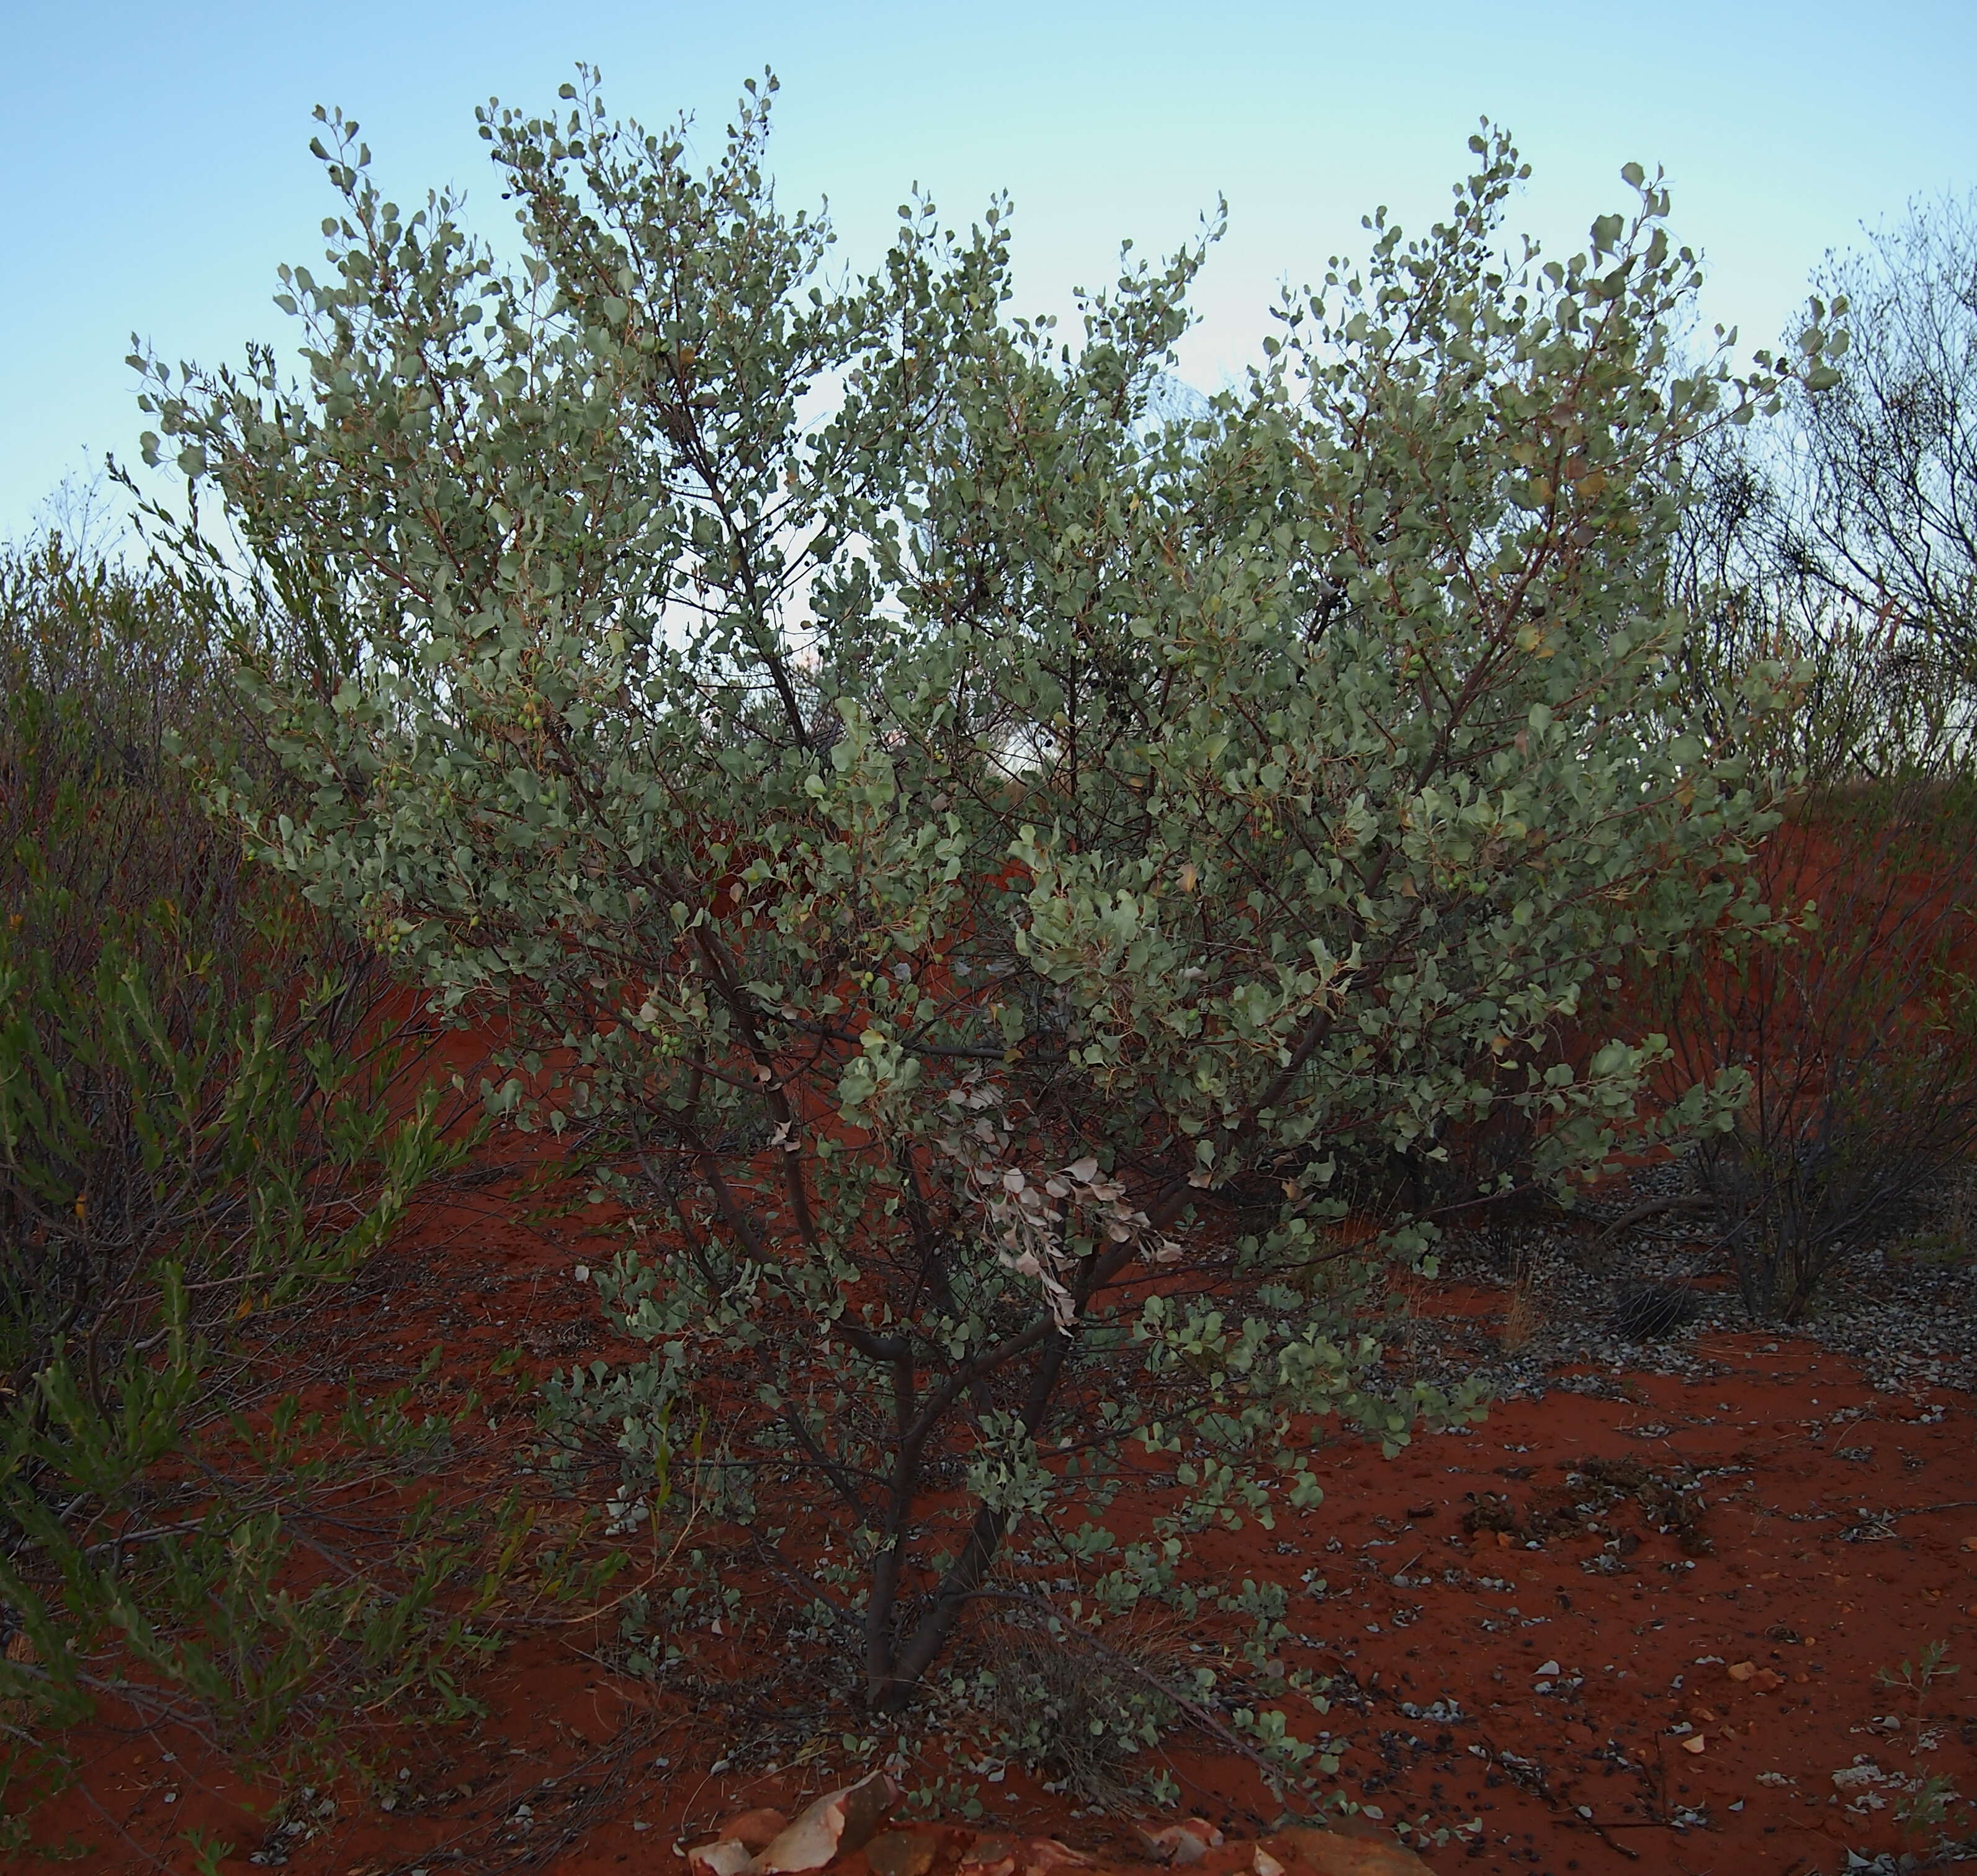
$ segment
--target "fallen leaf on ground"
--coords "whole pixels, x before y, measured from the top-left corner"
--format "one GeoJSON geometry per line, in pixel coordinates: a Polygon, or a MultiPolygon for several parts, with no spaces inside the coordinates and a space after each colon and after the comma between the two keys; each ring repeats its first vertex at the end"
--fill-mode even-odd
{"type": "Polygon", "coordinates": [[[781,1810],[765,1807],[743,1811],[718,1826],[715,1833],[717,1838],[735,1841],[744,1844],[753,1854],[765,1849],[788,1825],[789,1819],[781,1810]]]}
{"type": "Polygon", "coordinates": [[[740,1876],[752,1861],[755,1853],[749,1846],[736,1839],[719,1838],[687,1849],[685,1854],[690,1876],[740,1876]]]}
{"type": "Polygon", "coordinates": [[[1831,1782],[1837,1789],[1843,1792],[1888,1782],[1889,1775],[1870,1761],[1840,1769],[1830,1774],[1831,1782]]]}
{"type": "Polygon", "coordinates": [[[1028,1876],[1041,1876],[1041,1873],[1061,1868],[1088,1867],[1091,1859],[1055,1838],[1031,1839],[1023,1848],[1021,1859],[1022,1868],[1028,1876]]]}
{"type": "Polygon", "coordinates": [[[789,1825],[784,1813],[772,1808],[755,1808],[735,1815],[720,1825],[714,1838],[685,1851],[690,1876],[737,1876],[789,1825]]]}
{"type": "Polygon", "coordinates": [[[1209,1850],[1220,1846],[1224,1841],[1223,1832],[1204,1819],[1194,1818],[1156,1830],[1136,1825],[1137,1831],[1153,1861],[1164,1864],[1183,1867],[1201,1862],[1209,1850]]]}
{"type": "Polygon", "coordinates": [[[899,1799],[899,1787],[882,1771],[819,1799],[770,1842],[751,1864],[751,1876],[793,1876],[823,1868],[839,1855],[862,1848],[899,1799]]]}

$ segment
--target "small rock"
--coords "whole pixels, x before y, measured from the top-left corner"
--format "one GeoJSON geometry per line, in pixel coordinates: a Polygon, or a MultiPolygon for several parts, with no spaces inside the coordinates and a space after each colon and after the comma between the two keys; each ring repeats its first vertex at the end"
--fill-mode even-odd
{"type": "Polygon", "coordinates": [[[1560,1663],[1556,1659],[1550,1659],[1543,1663],[1535,1670],[1536,1677],[1540,1678],[1556,1678],[1561,1672],[1560,1663]]]}

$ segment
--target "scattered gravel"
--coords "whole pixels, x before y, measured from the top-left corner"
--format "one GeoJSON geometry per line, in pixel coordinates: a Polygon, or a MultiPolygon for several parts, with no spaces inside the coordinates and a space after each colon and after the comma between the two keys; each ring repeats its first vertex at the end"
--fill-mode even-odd
{"type": "MultiPolygon", "coordinates": [[[[1404,1287],[1396,1287],[1397,1317],[1390,1336],[1390,1371],[1444,1386],[1479,1375],[1499,1397],[1540,1396],[1553,1391],[1621,1395],[1627,1373],[1660,1373],[1698,1380],[1730,1371],[1721,1337],[1760,1336],[1759,1348],[1805,1342],[1853,1358],[1876,1391],[1923,1401],[1942,1389],[1977,1393],[1977,1251],[1934,1231],[1860,1252],[1830,1275],[1807,1319],[1791,1329],[1754,1321],[1744,1306],[1724,1255],[1709,1242],[1710,1219],[1672,1212],[1605,1240],[1596,1226],[1506,1225],[1450,1236],[1441,1249],[1442,1280],[1504,1291],[1504,1304],[1476,1318],[1410,1307],[1404,1287]]],[[[1649,1198],[1681,1196],[1687,1189],[1683,1169],[1665,1166],[1642,1173],[1599,1205],[1595,1215],[1614,1219],[1649,1198]]]]}

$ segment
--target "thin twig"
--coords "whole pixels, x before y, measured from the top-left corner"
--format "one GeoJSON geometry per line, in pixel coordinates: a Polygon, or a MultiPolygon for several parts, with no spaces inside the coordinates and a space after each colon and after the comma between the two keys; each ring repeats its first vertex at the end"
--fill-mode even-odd
{"type": "MultiPolygon", "coordinates": [[[[1285,1776],[1286,1769],[1245,1742],[1210,1710],[1173,1689],[1164,1679],[1130,1660],[1088,1632],[1075,1630],[1078,1645],[1089,1648],[1112,1664],[1140,1680],[1165,1697],[1195,1723],[1262,1770],[1269,1785],[1277,1786],[1285,1776]]],[[[977,1590],[973,1597],[1007,1601],[1050,1613],[1048,1604],[1033,1597],[1016,1591],[977,1590]]]]}
{"type": "Polygon", "coordinates": [[[1701,1212],[1717,1209],[1717,1201],[1703,1195],[1673,1195],[1646,1200],[1633,1206],[1608,1223],[1593,1245],[1596,1250],[1603,1248],[1610,1240],[1624,1231],[1650,1218],[1672,1211],[1701,1212]]]}
{"type": "Polygon", "coordinates": [[[1592,1817],[1553,1792],[1541,1762],[1525,1760],[1506,1754],[1480,1726],[1479,1729],[1490,1759],[1517,1782],[1533,1791],[1571,1824],[1580,1825],[1593,1831],[1609,1848],[1631,1861],[1639,1861],[1639,1854],[1616,1841],[1592,1817]],[[1527,1766],[1530,1776],[1523,1775],[1527,1766]]]}

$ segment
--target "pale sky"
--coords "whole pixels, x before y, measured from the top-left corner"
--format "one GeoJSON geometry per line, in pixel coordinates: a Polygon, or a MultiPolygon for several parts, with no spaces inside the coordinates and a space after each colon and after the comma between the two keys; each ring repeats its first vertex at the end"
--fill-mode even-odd
{"type": "Polygon", "coordinates": [[[270,303],[278,262],[316,263],[331,196],[307,148],[318,101],[358,118],[388,193],[408,204],[446,182],[468,189],[470,224],[505,249],[511,226],[471,117],[489,96],[540,111],[581,59],[601,66],[612,110],[657,127],[685,107],[699,115],[698,148],[712,155],[742,78],[771,64],[783,82],[771,161],[787,206],[828,197],[847,260],[873,257],[916,181],[965,226],[998,188],[1015,199],[1019,298],[1029,309],[1063,309],[1071,286],[1109,279],[1122,237],[1150,253],[1182,243],[1223,194],[1231,230],[1196,292],[1202,323],[1182,345],[1182,375],[1210,390],[1249,362],[1279,280],[1315,278],[1331,252],[1360,249],[1359,216],[1381,203],[1412,227],[1435,219],[1468,164],[1465,140],[1484,114],[1510,127],[1536,172],[1512,219],[1555,248],[1576,246],[1593,216],[1625,203],[1620,165],[1665,166],[1675,193],[1674,231],[1708,256],[1705,318],[1741,326],[1746,348],[1775,340],[1821,256],[1923,196],[1977,185],[1977,4],[1885,0],[1879,5],[1454,4],[1118,5],[1091,0],[985,5],[551,4],[196,0],[176,8],[86,0],[0,0],[0,537],[22,533],[56,484],[112,451],[134,463],[141,420],[124,357],[134,330],[172,361],[229,362],[253,337],[282,341],[286,321],[270,303]]]}

